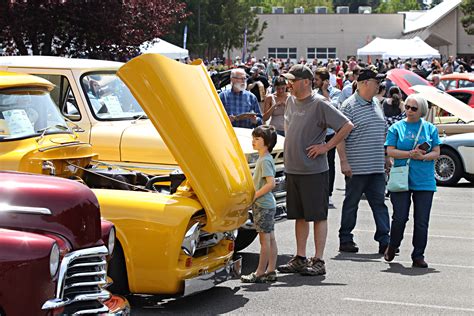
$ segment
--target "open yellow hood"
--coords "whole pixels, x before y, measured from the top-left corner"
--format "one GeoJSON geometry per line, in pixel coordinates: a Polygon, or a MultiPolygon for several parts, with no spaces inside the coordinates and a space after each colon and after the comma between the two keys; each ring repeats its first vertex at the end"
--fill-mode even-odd
{"type": "Polygon", "coordinates": [[[208,217],[207,231],[223,231],[237,228],[247,216],[247,211],[253,200],[254,188],[247,162],[228,118],[209,77],[206,70],[200,61],[191,65],[183,64],[157,54],[144,54],[130,61],[120,68],[117,74],[129,88],[152,122],[185,174],[206,212],[208,217]]]}

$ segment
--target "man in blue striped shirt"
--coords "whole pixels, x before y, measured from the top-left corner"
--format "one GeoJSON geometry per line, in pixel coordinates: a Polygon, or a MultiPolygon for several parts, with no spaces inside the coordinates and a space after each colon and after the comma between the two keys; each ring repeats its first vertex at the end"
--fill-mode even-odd
{"type": "Polygon", "coordinates": [[[384,153],[384,146],[386,130],[384,116],[374,97],[378,91],[380,81],[385,77],[367,68],[360,71],[357,81],[357,91],[342,104],[341,111],[354,124],[354,128],[345,140],[337,146],[340,159],[342,173],[346,176],[346,193],[342,208],[341,225],[339,232],[340,245],[339,252],[358,252],[358,248],[353,239],[352,231],[356,224],[358,205],[363,194],[365,194],[373,213],[376,226],[374,238],[379,244],[379,254],[383,254],[389,242],[389,235],[390,227],[388,210],[385,204],[385,166],[391,163],[384,153]]]}
{"type": "Polygon", "coordinates": [[[263,120],[258,101],[254,94],[246,90],[247,85],[246,83],[247,77],[244,69],[240,68],[236,68],[231,70],[231,89],[223,91],[219,94],[220,99],[223,104],[226,111],[233,126],[236,127],[253,128],[262,124],[263,120]]]}

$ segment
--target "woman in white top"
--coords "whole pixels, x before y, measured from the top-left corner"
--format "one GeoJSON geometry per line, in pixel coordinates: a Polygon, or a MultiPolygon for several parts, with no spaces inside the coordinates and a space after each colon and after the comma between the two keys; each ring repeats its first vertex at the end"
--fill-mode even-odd
{"type": "Polygon", "coordinates": [[[269,124],[274,126],[278,134],[284,136],[284,116],[287,98],[291,95],[287,91],[287,83],[285,78],[280,77],[276,79],[274,84],[275,88],[275,93],[267,95],[264,102],[263,117],[264,122],[271,118],[270,122],[269,124]]]}

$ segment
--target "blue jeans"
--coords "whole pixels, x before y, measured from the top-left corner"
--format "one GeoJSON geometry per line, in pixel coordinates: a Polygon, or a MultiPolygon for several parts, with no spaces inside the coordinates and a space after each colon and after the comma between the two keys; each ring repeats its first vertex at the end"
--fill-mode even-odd
{"type": "Polygon", "coordinates": [[[393,207],[393,212],[392,221],[390,246],[397,248],[399,247],[403,238],[404,232],[409,216],[410,205],[413,198],[414,210],[414,230],[412,242],[414,248],[411,256],[413,260],[418,259],[424,259],[424,252],[427,244],[429,220],[434,192],[432,191],[409,191],[407,192],[391,192],[390,196],[393,207]]]}
{"type": "Polygon", "coordinates": [[[388,209],[385,203],[385,175],[382,173],[379,174],[359,175],[354,175],[350,178],[346,178],[346,195],[343,203],[341,219],[341,226],[339,232],[340,243],[353,242],[353,236],[352,232],[356,224],[358,206],[362,195],[364,192],[372,211],[376,226],[376,230],[374,238],[380,245],[388,245],[390,240],[389,234],[390,228],[390,223],[388,209]]]}

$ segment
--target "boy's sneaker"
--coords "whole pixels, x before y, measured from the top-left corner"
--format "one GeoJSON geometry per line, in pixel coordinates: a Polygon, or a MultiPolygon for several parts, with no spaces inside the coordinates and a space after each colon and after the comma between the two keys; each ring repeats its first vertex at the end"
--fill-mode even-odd
{"type": "Polygon", "coordinates": [[[269,272],[265,274],[265,278],[267,282],[276,282],[277,280],[277,275],[275,271],[271,271],[273,272],[269,272]]]}
{"type": "Polygon", "coordinates": [[[281,265],[277,267],[277,271],[284,273],[298,273],[302,271],[307,266],[308,262],[307,258],[303,258],[298,256],[294,256],[287,264],[281,265]]]}
{"type": "Polygon", "coordinates": [[[314,257],[309,259],[309,262],[307,266],[301,272],[302,275],[312,276],[325,275],[326,273],[325,266],[325,262],[321,259],[314,257]]]}
{"type": "Polygon", "coordinates": [[[241,282],[244,283],[266,283],[266,278],[265,274],[260,276],[257,276],[255,272],[253,272],[248,275],[242,275],[241,278],[241,282]]]}

